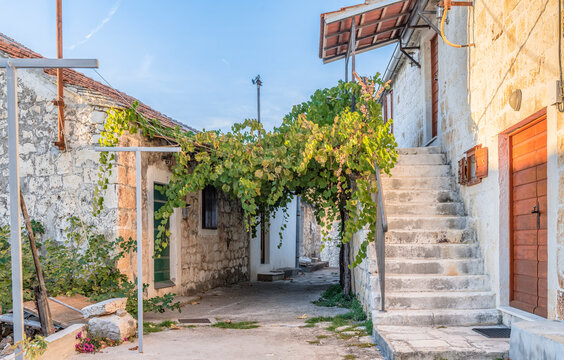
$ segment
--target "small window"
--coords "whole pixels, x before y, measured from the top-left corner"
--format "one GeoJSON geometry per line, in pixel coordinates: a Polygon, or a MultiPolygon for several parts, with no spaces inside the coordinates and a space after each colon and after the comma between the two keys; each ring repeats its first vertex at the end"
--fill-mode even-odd
{"type": "Polygon", "coordinates": [[[212,186],[207,185],[202,191],[202,229],[217,229],[218,222],[217,217],[218,210],[217,209],[217,190],[212,186]]]}
{"type": "Polygon", "coordinates": [[[470,186],[475,185],[481,182],[483,178],[487,177],[488,171],[488,148],[477,145],[466,152],[464,157],[459,162],[459,184],[470,186]]]}

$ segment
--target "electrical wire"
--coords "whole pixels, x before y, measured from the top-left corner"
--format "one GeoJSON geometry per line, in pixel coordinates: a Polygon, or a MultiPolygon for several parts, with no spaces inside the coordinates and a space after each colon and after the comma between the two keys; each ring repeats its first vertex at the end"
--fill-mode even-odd
{"type": "Polygon", "coordinates": [[[473,43],[463,45],[455,44],[449,41],[446,37],[444,31],[444,26],[448,10],[447,6],[443,6],[443,14],[441,22],[441,29],[440,27],[441,32],[441,36],[445,43],[450,46],[457,48],[463,48],[475,46],[475,44],[473,43]]]}

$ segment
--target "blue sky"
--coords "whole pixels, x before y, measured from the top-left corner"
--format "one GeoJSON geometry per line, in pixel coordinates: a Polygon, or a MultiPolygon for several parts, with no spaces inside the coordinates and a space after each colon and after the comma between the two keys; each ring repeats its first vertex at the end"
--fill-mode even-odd
{"type": "MultiPolygon", "coordinates": [[[[234,122],[256,117],[256,88],[251,83],[251,78],[260,73],[264,83],[261,92],[262,119],[267,128],[280,124],[282,118],[294,104],[304,101],[317,89],[331,86],[344,77],[344,61],[324,65],[318,57],[319,28],[320,14],[363,2],[363,0],[191,0],[187,1],[173,0],[150,1],[144,0],[63,0],[63,26],[64,56],[68,58],[98,58],[100,65],[99,72],[115,87],[139,99],[160,112],[199,129],[229,129],[234,122]]],[[[0,0],[0,31],[47,57],[56,57],[55,0],[0,0]]],[[[393,45],[357,56],[357,72],[365,76],[384,71],[393,50],[393,45]]],[[[85,70],[86,75],[101,80],[92,70],[85,70]]]]}

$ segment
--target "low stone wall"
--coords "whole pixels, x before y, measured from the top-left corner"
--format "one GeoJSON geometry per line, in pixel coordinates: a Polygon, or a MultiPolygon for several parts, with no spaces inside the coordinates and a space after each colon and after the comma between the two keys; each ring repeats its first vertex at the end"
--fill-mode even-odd
{"type": "MultiPolygon", "coordinates": [[[[376,263],[376,256],[374,243],[373,242],[368,245],[367,256],[359,265],[353,268],[352,281],[352,289],[357,298],[361,303],[365,311],[369,314],[374,310],[374,299],[377,294],[374,283],[377,278],[377,273],[375,273],[376,263]]],[[[362,230],[353,236],[351,243],[351,258],[354,258],[367,235],[368,230],[362,230]]]]}

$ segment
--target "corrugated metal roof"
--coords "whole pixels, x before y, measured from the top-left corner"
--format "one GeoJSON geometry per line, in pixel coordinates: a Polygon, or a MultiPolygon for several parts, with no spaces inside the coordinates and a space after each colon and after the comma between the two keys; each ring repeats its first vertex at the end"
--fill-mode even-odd
{"type": "Polygon", "coordinates": [[[395,42],[400,38],[402,30],[406,27],[408,20],[417,0],[366,0],[366,3],[343,8],[337,11],[321,14],[321,27],[319,51],[320,58],[326,63],[345,58],[349,45],[353,21],[354,18],[356,32],[355,53],[360,53],[395,42]]]}

